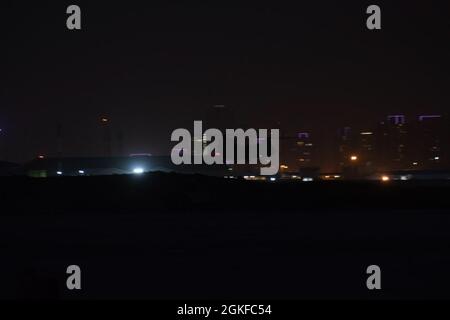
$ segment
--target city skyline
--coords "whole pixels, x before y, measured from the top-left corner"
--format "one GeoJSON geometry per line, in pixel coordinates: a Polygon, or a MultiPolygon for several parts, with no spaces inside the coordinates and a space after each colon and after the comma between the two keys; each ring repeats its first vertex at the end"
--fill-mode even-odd
{"type": "Polygon", "coordinates": [[[23,162],[33,158],[38,153],[56,153],[55,128],[59,122],[64,126],[65,153],[95,155],[99,147],[92,140],[98,133],[98,119],[107,115],[114,126],[120,125],[127,143],[125,153],[143,153],[166,154],[170,147],[168,138],[174,129],[202,118],[206,109],[214,105],[225,105],[236,110],[236,118],[252,127],[271,127],[279,122],[284,131],[314,130],[316,136],[329,136],[338,126],[357,123],[364,126],[388,114],[448,114],[450,99],[447,91],[450,49],[445,4],[409,1],[407,15],[401,6],[382,1],[378,4],[383,8],[383,30],[369,31],[365,25],[367,5],[359,2],[316,4],[309,2],[298,6],[261,3],[255,6],[229,4],[192,6],[154,2],[123,7],[119,4],[109,4],[107,15],[102,5],[83,1],[77,2],[83,12],[83,29],[69,32],[66,27],[66,4],[49,5],[6,2],[2,5],[8,30],[5,42],[7,62],[4,67],[0,112],[0,125],[9,160],[23,162]]]}
{"type": "MultiPolygon", "coordinates": [[[[280,130],[280,165],[285,171],[294,173],[306,168],[317,168],[322,172],[344,172],[350,167],[354,166],[366,167],[358,174],[362,176],[379,171],[408,170],[445,169],[450,167],[449,155],[450,137],[450,119],[444,115],[430,114],[419,114],[409,118],[403,114],[388,115],[381,119],[373,120],[372,126],[342,125],[333,130],[328,131],[329,136],[323,137],[315,130],[300,130],[288,131],[280,130]]],[[[25,162],[29,162],[34,159],[80,157],[118,157],[142,155],[155,156],[167,156],[171,153],[162,154],[154,153],[149,146],[150,152],[124,152],[127,148],[127,138],[120,125],[114,126],[111,118],[104,116],[98,119],[97,136],[93,136],[90,142],[94,142],[97,148],[96,154],[82,153],[77,154],[66,148],[64,141],[64,127],[59,123],[55,129],[55,144],[52,152],[39,152],[25,162]]],[[[237,124],[233,114],[225,105],[211,106],[212,113],[204,115],[207,120],[205,130],[209,128],[218,128],[224,130],[228,124],[237,124]]],[[[249,129],[244,126],[236,128],[249,129]]]]}
{"type": "MultiPolygon", "coordinates": [[[[450,31],[446,21],[444,4],[424,4],[418,1],[408,2],[408,14],[404,14],[403,7],[381,1],[377,4],[383,8],[383,29],[374,31],[367,30],[365,23],[367,6],[363,3],[325,4],[304,3],[300,6],[261,3],[255,6],[233,4],[192,6],[165,3],[137,4],[124,8],[119,4],[110,4],[106,15],[101,5],[79,1],[83,14],[83,29],[69,32],[66,27],[66,4],[48,5],[5,2],[6,22],[9,28],[5,43],[8,62],[5,66],[5,79],[0,102],[1,158],[23,163],[41,154],[57,155],[59,142],[55,135],[58,125],[62,125],[64,140],[62,153],[68,156],[94,156],[114,153],[108,144],[123,145],[115,149],[115,154],[148,153],[166,156],[170,150],[170,134],[174,129],[187,126],[195,120],[207,120],[206,112],[215,105],[223,105],[234,112],[229,128],[278,128],[287,135],[295,135],[296,131],[313,132],[315,142],[321,146],[331,145],[335,130],[347,126],[364,130],[387,115],[404,114],[410,117],[422,114],[441,114],[447,118],[450,98],[447,92],[450,46],[445,37],[450,31]],[[101,117],[108,117],[113,133],[99,127],[101,117]]],[[[325,149],[321,158],[330,158],[325,149]]]]}

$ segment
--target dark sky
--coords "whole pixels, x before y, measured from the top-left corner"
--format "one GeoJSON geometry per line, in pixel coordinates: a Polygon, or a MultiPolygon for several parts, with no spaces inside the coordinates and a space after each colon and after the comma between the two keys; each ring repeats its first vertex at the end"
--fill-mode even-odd
{"type": "Polygon", "coordinates": [[[64,155],[94,155],[101,152],[99,117],[108,115],[114,132],[124,131],[126,153],[141,153],[166,154],[170,147],[170,132],[181,126],[191,126],[194,119],[202,120],[207,109],[216,104],[224,104],[233,109],[239,122],[254,127],[279,127],[286,132],[312,130],[323,142],[341,126],[369,127],[391,113],[402,113],[412,116],[423,113],[449,113],[450,99],[450,10],[445,1],[344,1],[296,1],[294,5],[277,1],[248,4],[213,1],[202,2],[186,1],[182,4],[152,1],[141,2],[59,1],[1,2],[1,49],[3,53],[1,72],[0,124],[2,131],[0,157],[18,161],[28,160],[39,154],[56,154],[56,123],[64,125],[64,155]],[[366,7],[377,3],[382,9],[382,30],[373,32],[366,29],[366,7]],[[82,31],[66,30],[66,7],[75,3],[82,8],[82,31]]]}

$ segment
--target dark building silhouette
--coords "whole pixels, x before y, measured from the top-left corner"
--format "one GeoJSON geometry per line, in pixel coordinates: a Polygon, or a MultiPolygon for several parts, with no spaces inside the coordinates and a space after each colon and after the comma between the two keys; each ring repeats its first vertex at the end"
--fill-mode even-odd
{"type": "Polygon", "coordinates": [[[442,151],[444,135],[444,124],[442,116],[438,115],[421,115],[417,120],[414,137],[414,154],[413,152],[414,162],[418,167],[426,169],[438,168],[444,160],[442,151]]]}
{"type": "Polygon", "coordinates": [[[236,125],[236,121],[234,111],[230,106],[222,105],[223,104],[218,104],[207,108],[205,112],[204,119],[196,119],[199,120],[204,120],[203,122],[204,128],[215,128],[220,130],[224,132],[225,129],[234,129],[240,127],[236,125]]]}
{"type": "Polygon", "coordinates": [[[309,132],[299,132],[295,134],[282,134],[280,138],[280,166],[281,171],[294,173],[298,173],[300,169],[305,168],[313,167],[317,165],[316,152],[316,146],[312,138],[312,134],[309,132]]]}
{"type": "Polygon", "coordinates": [[[379,168],[383,170],[398,170],[407,167],[410,161],[409,157],[410,147],[412,146],[408,146],[409,138],[409,128],[406,122],[406,117],[402,115],[392,115],[387,117],[387,121],[380,122],[377,128],[376,135],[377,133],[376,143],[378,163],[379,168]]]}
{"type": "Polygon", "coordinates": [[[339,170],[343,170],[343,168],[349,165],[351,160],[351,157],[356,154],[357,148],[357,139],[352,128],[348,126],[338,129],[337,138],[337,144],[338,162],[339,170]]]}
{"type": "Polygon", "coordinates": [[[100,122],[102,133],[103,152],[103,156],[110,157],[112,156],[112,135],[111,128],[110,119],[106,117],[101,117],[100,122]]]}

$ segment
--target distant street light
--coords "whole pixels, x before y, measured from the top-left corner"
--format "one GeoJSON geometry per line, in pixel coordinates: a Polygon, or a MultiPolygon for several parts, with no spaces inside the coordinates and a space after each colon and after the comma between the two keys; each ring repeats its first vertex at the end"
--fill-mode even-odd
{"type": "Polygon", "coordinates": [[[358,156],[354,155],[350,157],[350,160],[354,162],[358,160],[358,156]]]}
{"type": "Polygon", "coordinates": [[[101,120],[102,123],[105,124],[109,122],[109,119],[105,117],[102,117],[101,120]]]}
{"type": "Polygon", "coordinates": [[[134,174],[142,174],[144,173],[144,169],[142,168],[137,167],[139,168],[134,168],[133,171],[134,174]]]}

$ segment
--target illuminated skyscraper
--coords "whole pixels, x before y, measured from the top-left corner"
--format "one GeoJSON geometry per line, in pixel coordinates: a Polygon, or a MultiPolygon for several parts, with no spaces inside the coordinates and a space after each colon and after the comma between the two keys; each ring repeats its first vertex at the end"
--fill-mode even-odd
{"type": "Polygon", "coordinates": [[[389,115],[387,118],[389,123],[390,123],[396,126],[401,125],[405,125],[406,121],[406,119],[405,115],[389,115]]]}
{"type": "Polygon", "coordinates": [[[304,167],[308,167],[312,165],[313,165],[314,144],[313,143],[311,138],[311,134],[308,132],[302,132],[298,133],[296,145],[297,145],[297,156],[298,164],[300,168],[304,167]]]}

